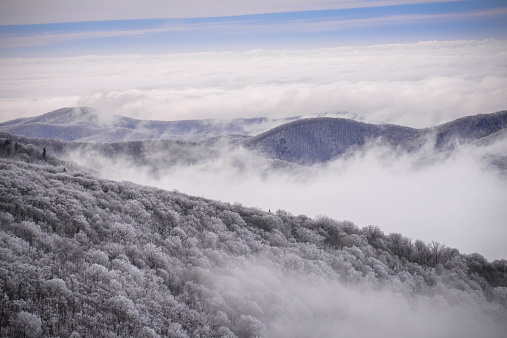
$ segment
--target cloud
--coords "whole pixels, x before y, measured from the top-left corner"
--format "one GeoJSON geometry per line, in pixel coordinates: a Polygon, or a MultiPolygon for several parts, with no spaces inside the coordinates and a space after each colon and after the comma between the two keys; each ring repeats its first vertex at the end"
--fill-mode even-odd
{"type": "Polygon", "coordinates": [[[257,33],[271,34],[279,32],[320,32],[388,25],[395,25],[422,22],[447,22],[456,20],[499,17],[507,15],[507,8],[495,8],[497,9],[433,14],[408,14],[349,19],[325,19],[319,18],[295,19],[282,19],[275,22],[271,19],[255,19],[239,20],[238,18],[224,19],[220,21],[207,21],[198,23],[180,20],[168,20],[154,28],[135,29],[86,31],[64,32],[38,32],[31,35],[10,35],[6,34],[0,35],[0,44],[3,49],[51,45],[74,40],[126,37],[139,37],[171,32],[189,32],[200,33],[213,31],[234,33],[255,31],[257,33]]]}
{"type": "Polygon", "coordinates": [[[169,23],[157,28],[118,30],[94,31],[81,31],[69,33],[45,33],[33,35],[19,36],[0,35],[0,42],[3,48],[18,48],[34,46],[40,46],[61,43],[67,41],[76,40],[117,37],[132,36],[138,36],[138,37],[150,34],[174,31],[180,31],[186,29],[184,26],[171,23],[169,23]]]}
{"type": "Polygon", "coordinates": [[[490,112],[505,109],[507,105],[507,70],[504,66],[507,55],[506,41],[487,40],[483,41],[433,41],[410,44],[359,46],[290,51],[276,50],[256,50],[245,52],[190,53],[159,55],[89,56],[67,58],[29,59],[0,59],[3,80],[0,84],[0,120],[37,115],[66,106],[83,105],[92,106],[104,111],[144,119],[172,120],[187,119],[244,117],[280,117],[342,111],[348,111],[364,121],[397,123],[417,127],[424,127],[451,120],[465,115],[490,112]]]}
{"type": "MultiPolygon", "coordinates": [[[[417,281],[391,281],[385,284],[361,281],[352,285],[341,282],[332,277],[305,269],[305,273],[286,273],[283,266],[273,266],[273,262],[266,262],[256,257],[240,260],[229,257],[228,268],[213,272],[213,278],[207,276],[205,285],[214,291],[214,305],[224,311],[233,310],[237,313],[252,313],[266,324],[266,336],[281,337],[404,337],[408,335],[412,337],[502,337],[506,328],[504,323],[494,318],[495,306],[488,304],[485,300],[462,291],[441,289],[433,296],[416,294],[407,286],[417,281]]],[[[280,253],[275,257],[281,260],[289,256],[289,253],[280,253]]]]}
{"type": "Polygon", "coordinates": [[[5,0],[0,3],[0,22],[4,25],[34,24],[85,21],[129,20],[136,19],[216,17],[256,14],[353,8],[362,8],[412,4],[447,2],[460,0],[383,0],[379,1],[373,0],[334,0],[330,1],[320,0],[287,0],[275,1],[261,0],[254,2],[241,2],[230,0],[220,0],[211,2],[202,0],[173,0],[169,1],[157,0],[148,0],[141,2],[135,0],[111,1],[106,2],[94,0],[90,0],[85,3],[60,0],[52,0],[43,2],[32,0],[5,0]]]}
{"type": "Polygon", "coordinates": [[[492,10],[485,10],[465,12],[442,13],[436,14],[415,14],[393,15],[369,18],[350,19],[342,20],[290,20],[275,24],[268,24],[238,25],[233,28],[246,30],[251,29],[258,29],[275,32],[280,31],[313,32],[322,31],[332,31],[371,26],[392,25],[408,23],[427,22],[438,22],[454,20],[468,19],[487,18],[503,16],[507,15],[507,8],[500,8],[492,10]]]}
{"type": "MultiPolygon", "coordinates": [[[[496,174],[495,168],[486,167],[486,156],[507,156],[507,138],[499,143],[481,147],[468,146],[450,156],[446,154],[435,154],[431,147],[412,154],[401,154],[382,146],[373,146],[366,151],[333,162],[326,165],[309,168],[276,165],[244,149],[220,149],[212,154],[204,149],[201,156],[193,150],[192,156],[203,159],[192,164],[163,165],[159,163],[155,172],[148,166],[142,167],[127,160],[107,159],[87,151],[74,154],[72,159],[85,166],[98,169],[103,177],[116,180],[128,180],[169,190],[175,189],[193,195],[257,207],[267,211],[280,209],[313,217],[324,215],[340,220],[351,220],[359,226],[377,225],[387,233],[397,232],[414,239],[421,239],[427,242],[434,240],[466,253],[479,252],[489,259],[506,258],[507,254],[503,239],[507,236],[505,225],[507,214],[504,203],[507,198],[507,180],[496,174]]],[[[162,153],[153,148],[151,155],[156,163],[163,159],[171,163],[171,152],[167,148],[162,153]]],[[[180,154],[174,160],[183,161],[180,154]]]]}

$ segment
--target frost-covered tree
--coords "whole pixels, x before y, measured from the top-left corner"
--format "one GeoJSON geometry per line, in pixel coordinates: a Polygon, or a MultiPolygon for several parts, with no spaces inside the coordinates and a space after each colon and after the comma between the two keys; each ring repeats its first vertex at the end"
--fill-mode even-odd
{"type": "MultiPolygon", "coordinates": [[[[282,211],[270,213],[236,204],[223,203],[129,183],[102,180],[81,172],[62,173],[60,167],[0,159],[0,336],[85,337],[129,336],[136,337],[249,337],[333,335],[338,328],[357,334],[358,327],[350,326],[351,320],[386,322],[385,309],[404,309],[392,316],[408,318],[400,325],[407,333],[416,328],[425,335],[431,335],[425,328],[428,321],[448,320],[435,326],[436,334],[472,332],[474,327],[487,327],[490,335],[506,330],[507,306],[505,288],[507,284],[507,263],[503,260],[489,262],[479,254],[465,255],[439,244],[407,239],[400,234],[385,234],[375,226],[359,229],[353,222],[293,215],[282,211]]],[[[396,335],[381,325],[376,331],[364,329],[371,335],[396,335]]]]}

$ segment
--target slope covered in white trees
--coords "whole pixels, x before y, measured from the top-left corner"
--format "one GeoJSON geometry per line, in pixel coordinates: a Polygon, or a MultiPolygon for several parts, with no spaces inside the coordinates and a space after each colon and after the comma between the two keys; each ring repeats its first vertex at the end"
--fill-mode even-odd
{"type": "Polygon", "coordinates": [[[31,164],[9,158],[0,160],[0,334],[5,337],[297,337],[479,337],[504,337],[507,332],[507,260],[489,262],[479,254],[462,254],[457,250],[435,242],[427,243],[407,238],[398,233],[386,234],[376,226],[359,228],[351,222],[319,217],[314,219],[281,211],[271,212],[128,183],[103,180],[77,170],[65,168],[62,163],[47,164],[43,159],[31,164]]]}

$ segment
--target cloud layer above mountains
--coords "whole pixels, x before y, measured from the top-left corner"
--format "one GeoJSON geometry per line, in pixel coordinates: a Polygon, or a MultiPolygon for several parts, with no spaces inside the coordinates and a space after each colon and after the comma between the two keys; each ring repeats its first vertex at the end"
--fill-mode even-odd
{"type": "Polygon", "coordinates": [[[424,42],[419,43],[346,47],[292,51],[280,51],[258,50],[246,52],[193,53],[150,56],[88,56],[68,58],[33,59],[0,59],[3,80],[0,86],[0,108],[2,121],[41,114],[65,106],[87,105],[103,111],[144,119],[170,120],[267,116],[276,117],[347,111],[368,122],[385,122],[418,127],[424,127],[448,121],[464,115],[497,111],[507,107],[507,45],[505,41],[487,40],[480,41],[424,42]]]}

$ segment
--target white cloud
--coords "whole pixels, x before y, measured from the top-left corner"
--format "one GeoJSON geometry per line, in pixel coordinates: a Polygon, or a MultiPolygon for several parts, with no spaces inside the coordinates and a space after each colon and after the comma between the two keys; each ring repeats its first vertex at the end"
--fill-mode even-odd
{"type": "Polygon", "coordinates": [[[34,0],[2,0],[0,4],[0,21],[2,25],[29,24],[64,22],[119,20],[161,18],[184,18],[228,16],[269,13],[350,8],[378,7],[394,5],[446,2],[459,0],[333,0],[280,0],[276,1],[260,0],[254,2],[227,0],[208,1],[204,0],[151,0],[139,1],[133,0],[111,1],[104,1],[92,0],[84,2],[77,1],[55,0],[38,1],[34,0]]]}
{"type": "MultiPolygon", "coordinates": [[[[434,294],[426,295],[416,294],[405,285],[410,285],[410,281],[382,283],[358,282],[353,285],[340,282],[330,276],[326,278],[307,267],[304,272],[285,274],[283,267],[273,266],[272,262],[266,262],[253,258],[236,263],[231,258],[227,268],[214,272],[212,276],[206,275],[207,286],[223,298],[238,300],[221,307],[226,311],[253,313],[267,324],[267,336],[278,337],[413,337],[501,337],[507,328],[503,322],[492,315],[498,310],[483,299],[461,291],[441,289],[434,294]]],[[[222,305],[216,299],[214,304],[222,305]]],[[[284,256],[283,252],[276,256],[284,256]]]]}
{"type": "MultiPolygon", "coordinates": [[[[202,156],[207,159],[193,165],[161,166],[156,178],[148,168],[140,168],[134,164],[121,161],[113,162],[89,152],[74,154],[73,159],[86,166],[99,169],[105,178],[119,180],[128,180],[169,190],[175,189],[192,195],[258,207],[266,211],[281,209],[292,213],[312,216],[324,215],[340,220],[351,220],[360,226],[377,225],[386,233],[397,232],[414,239],[421,239],[428,242],[434,240],[466,253],[479,252],[489,259],[506,258],[507,254],[504,239],[507,235],[505,224],[507,213],[504,205],[507,198],[507,180],[498,176],[492,168],[485,168],[484,154],[506,155],[507,144],[505,139],[501,142],[488,147],[467,147],[449,157],[444,154],[434,154],[432,148],[426,148],[417,153],[400,155],[387,148],[373,147],[365,152],[349,158],[341,159],[322,167],[316,166],[310,169],[287,169],[273,170],[268,163],[250,152],[241,149],[235,150],[225,149],[219,157],[202,156]]],[[[170,152],[162,155],[153,153],[154,158],[170,158],[170,152]]]]}
{"type": "Polygon", "coordinates": [[[145,56],[87,56],[71,58],[24,59],[1,59],[0,64],[3,79],[0,85],[0,121],[19,117],[38,115],[63,106],[88,105],[110,112],[139,118],[164,120],[266,116],[277,117],[327,112],[346,111],[356,114],[365,121],[397,123],[417,127],[429,126],[469,114],[493,112],[507,108],[507,42],[489,40],[485,41],[460,41],[345,47],[294,51],[258,50],[246,52],[197,53],[145,56]]]}
{"type": "Polygon", "coordinates": [[[340,30],[361,27],[385,25],[391,25],[407,23],[448,21],[453,20],[481,18],[485,18],[503,16],[507,14],[507,8],[498,8],[500,9],[463,12],[444,13],[434,14],[415,14],[393,15],[369,18],[338,20],[300,20],[286,21],[276,24],[259,24],[254,27],[251,25],[240,26],[234,28],[251,29],[260,29],[268,31],[295,31],[299,32],[316,31],[327,31],[340,30]]]}
{"type": "Polygon", "coordinates": [[[10,36],[8,35],[0,36],[0,42],[3,48],[16,48],[46,45],[60,43],[71,40],[91,39],[127,36],[141,36],[149,34],[173,31],[179,31],[187,28],[175,24],[166,24],[158,28],[121,30],[91,31],[85,31],[69,33],[47,33],[23,36],[10,36]]]}

